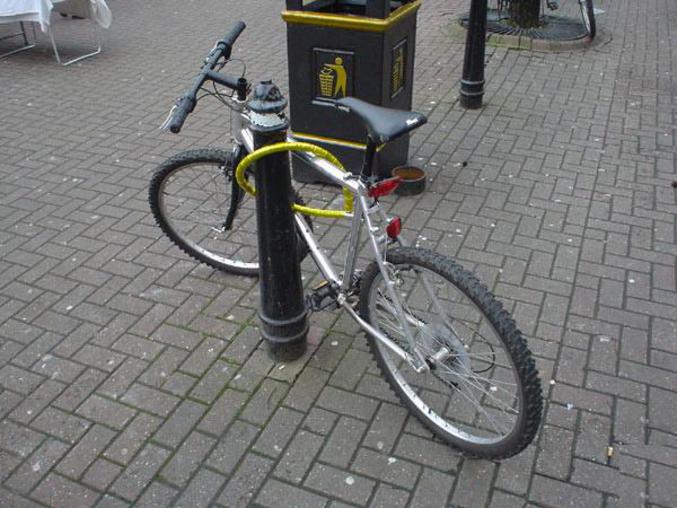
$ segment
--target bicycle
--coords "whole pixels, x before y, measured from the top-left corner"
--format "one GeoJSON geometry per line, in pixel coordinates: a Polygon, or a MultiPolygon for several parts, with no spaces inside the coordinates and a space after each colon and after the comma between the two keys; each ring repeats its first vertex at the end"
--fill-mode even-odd
{"type": "MultiPolygon", "coordinates": [[[[542,26],[550,21],[561,21],[561,18],[574,19],[580,15],[587,36],[592,40],[596,35],[596,29],[595,10],[592,0],[521,0],[521,7],[531,13],[531,8],[537,8],[539,25],[542,26]],[[551,18],[546,15],[546,8],[551,11],[559,11],[562,18],[554,17],[551,18]]],[[[511,20],[511,10],[512,4],[518,0],[496,0],[496,4],[494,19],[500,21],[504,19],[511,20]]],[[[533,29],[538,31],[538,26],[533,29]]],[[[577,37],[582,34],[576,33],[577,37]]]]}
{"type": "MultiPolygon", "coordinates": [[[[249,180],[252,162],[273,152],[292,151],[344,191],[343,209],[314,209],[304,204],[297,193],[290,191],[289,202],[295,212],[294,217],[300,242],[299,257],[310,254],[325,282],[307,295],[306,302],[311,311],[343,308],[366,332],[370,349],[389,384],[412,413],[439,438],[468,455],[499,460],[521,452],[533,439],[540,424],[543,404],[540,381],[530,351],[514,320],[484,285],[452,259],[430,250],[409,246],[401,235],[401,219],[387,216],[378,201],[397,187],[399,179],[376,181],[371,177],[373,157],[377,147],[427,122],[422,114],[381,108],[353,98],[339,99],[336,106],[365,124],[368,134],[364,163],[359,176],[346,172],[335,157],[320,147],[291,140],[254,150],[250,123],[262,121],[246,108],[250,86],[242,74],[238,79],[220,72],[228,59],[234,42],[245,27],[241,21],[211,50],[192,86],[177,102],[163,125],[177,134],[200,97],[196,94],[210,81],[234,91],[228,98],[215,87],[207,91],[235,110],[235,148],[229,153],[218,150],[193,150],[178,155],[161,165],[152,178],[149,194],[153,214],[163,230],[186,252],[214,267],[237,273],[252,273],[257,260],[237,247],[221,255],[187,237],[200,221],[167,219],[165,188],[186,168],[195,175],[195,164],[208,163],[212,171],[206,180],[219,187],[222,198],[231,190],[228,211],[212,219],[216,232],[235,231],[245,225],[251,235],[252,224],[233,226],[247,196],[256,192],[249,180]],[[306,215],[352,221],[346,258],[339,272],[316,240],[306,215]],[[367,230],[367,247],[373,260],[361,271],[356,268],[362,230],[367,230]],[[184,222],[191,225],[187,232],[175,229],[184,222]],[[245,266],[241,254],[248,256],[245,266]]],[[[182,188],[182,214],[198,210],[208,196],[203,188],[190,188],[186,179],[182,188]]]]}
{"type": "Polygon", "coordinates": [[[545,0],[545,4],[549,10],[558,10],[564,8],[561,10],[574,9],[572,5],[574,1],[578,4],[578,8],[587,33],[591,40],[596,36],[596,28],[595,11],[593,3],[593,0],[545,0]]]}

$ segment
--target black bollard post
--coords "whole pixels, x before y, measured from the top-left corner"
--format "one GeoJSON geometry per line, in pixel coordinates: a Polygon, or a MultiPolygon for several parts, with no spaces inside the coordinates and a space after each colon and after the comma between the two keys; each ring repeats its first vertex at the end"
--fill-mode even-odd
{"type": "Polygon", "coordinates": [[[467,109],[477,109],[481,107],[484,93],[484,65],[487,15],[487,0],[471,0],[463,70],[463,75],[461,80],[460,101],[462,106],[467,109]]]}
{"type": "MultiPolygon", "coordinates": [[[[259,315],[262,335],[268,343],[270,352],[274,359],[284,361],[296,359],[305,352],[308,326],[299,262],[297,254],[297,237],[290,199],[291,193],[291,180],[288,154],[284,152],[265,157],[256,162],[255,175],[259,257],[260,291],[260,306],[259,315]]],[[[270,81],[263,81],[256,86],[252,97],[248,102],[255,149],[286,140],[288,121],[282,113],[288,103],[277,87],[270,81]]]]}

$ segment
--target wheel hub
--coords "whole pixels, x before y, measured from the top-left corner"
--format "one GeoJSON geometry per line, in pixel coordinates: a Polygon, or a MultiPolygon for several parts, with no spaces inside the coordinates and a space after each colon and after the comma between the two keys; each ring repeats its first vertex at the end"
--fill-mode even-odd
{"type": "Polygon", "coordinates": [[[426,325],[435,338],[426,337],[426,352],[430,352],[426,356],[426,360],[432,371],[442,365],[451,370],[456,374],[466,376],[468,372],[471,372],[471,365],[470,358],[463,343],[452,330],[441,324],[436,323],[426,325]]]}

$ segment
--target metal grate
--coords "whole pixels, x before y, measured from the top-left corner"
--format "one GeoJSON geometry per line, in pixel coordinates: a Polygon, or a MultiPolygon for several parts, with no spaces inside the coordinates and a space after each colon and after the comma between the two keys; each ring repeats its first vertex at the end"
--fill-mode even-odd
{"type": "MultiPolygon", "coordinates": [[[[542,26],[530,28],[522,28],[515,25],[504,13],[492,8],[488,13],[487,24],[487,32],[505,35],[525,36],[534,39],[539,39],[561,41],[577,40],[587,36],[587,30],[581,20],[565,17],[547,15],[542,17],[542,26]]],[[[460,24],[466,28],[468,25],[468,15],[464,15],[459,20],[460,24]]]]}

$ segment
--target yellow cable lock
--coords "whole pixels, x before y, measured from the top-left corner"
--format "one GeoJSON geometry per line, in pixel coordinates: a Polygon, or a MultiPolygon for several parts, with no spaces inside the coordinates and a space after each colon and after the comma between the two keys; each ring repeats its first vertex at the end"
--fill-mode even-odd
{"type": "MultiPolygon", "coordinates": [[[[245,173],[246,169],[254,162],[269,155],[286,151],[305,152],[309,152],[328,161],[343,171],[346,171],[341,163],[333,154],[321,147],[309,143],[299,142],[281,142],[260,148],[244,157],[236,169],[236,179],[241,188],[251,195],[256,195],[256,189],[247,179],[245,173]]],[[[296,212],[317,217],[332,218],[344,218],[353,211],[353,194],[347,189],[343,187],[344,203],[344,210],[330,210],[313,208],[293,203],[291,208],[296,212]]]]}

